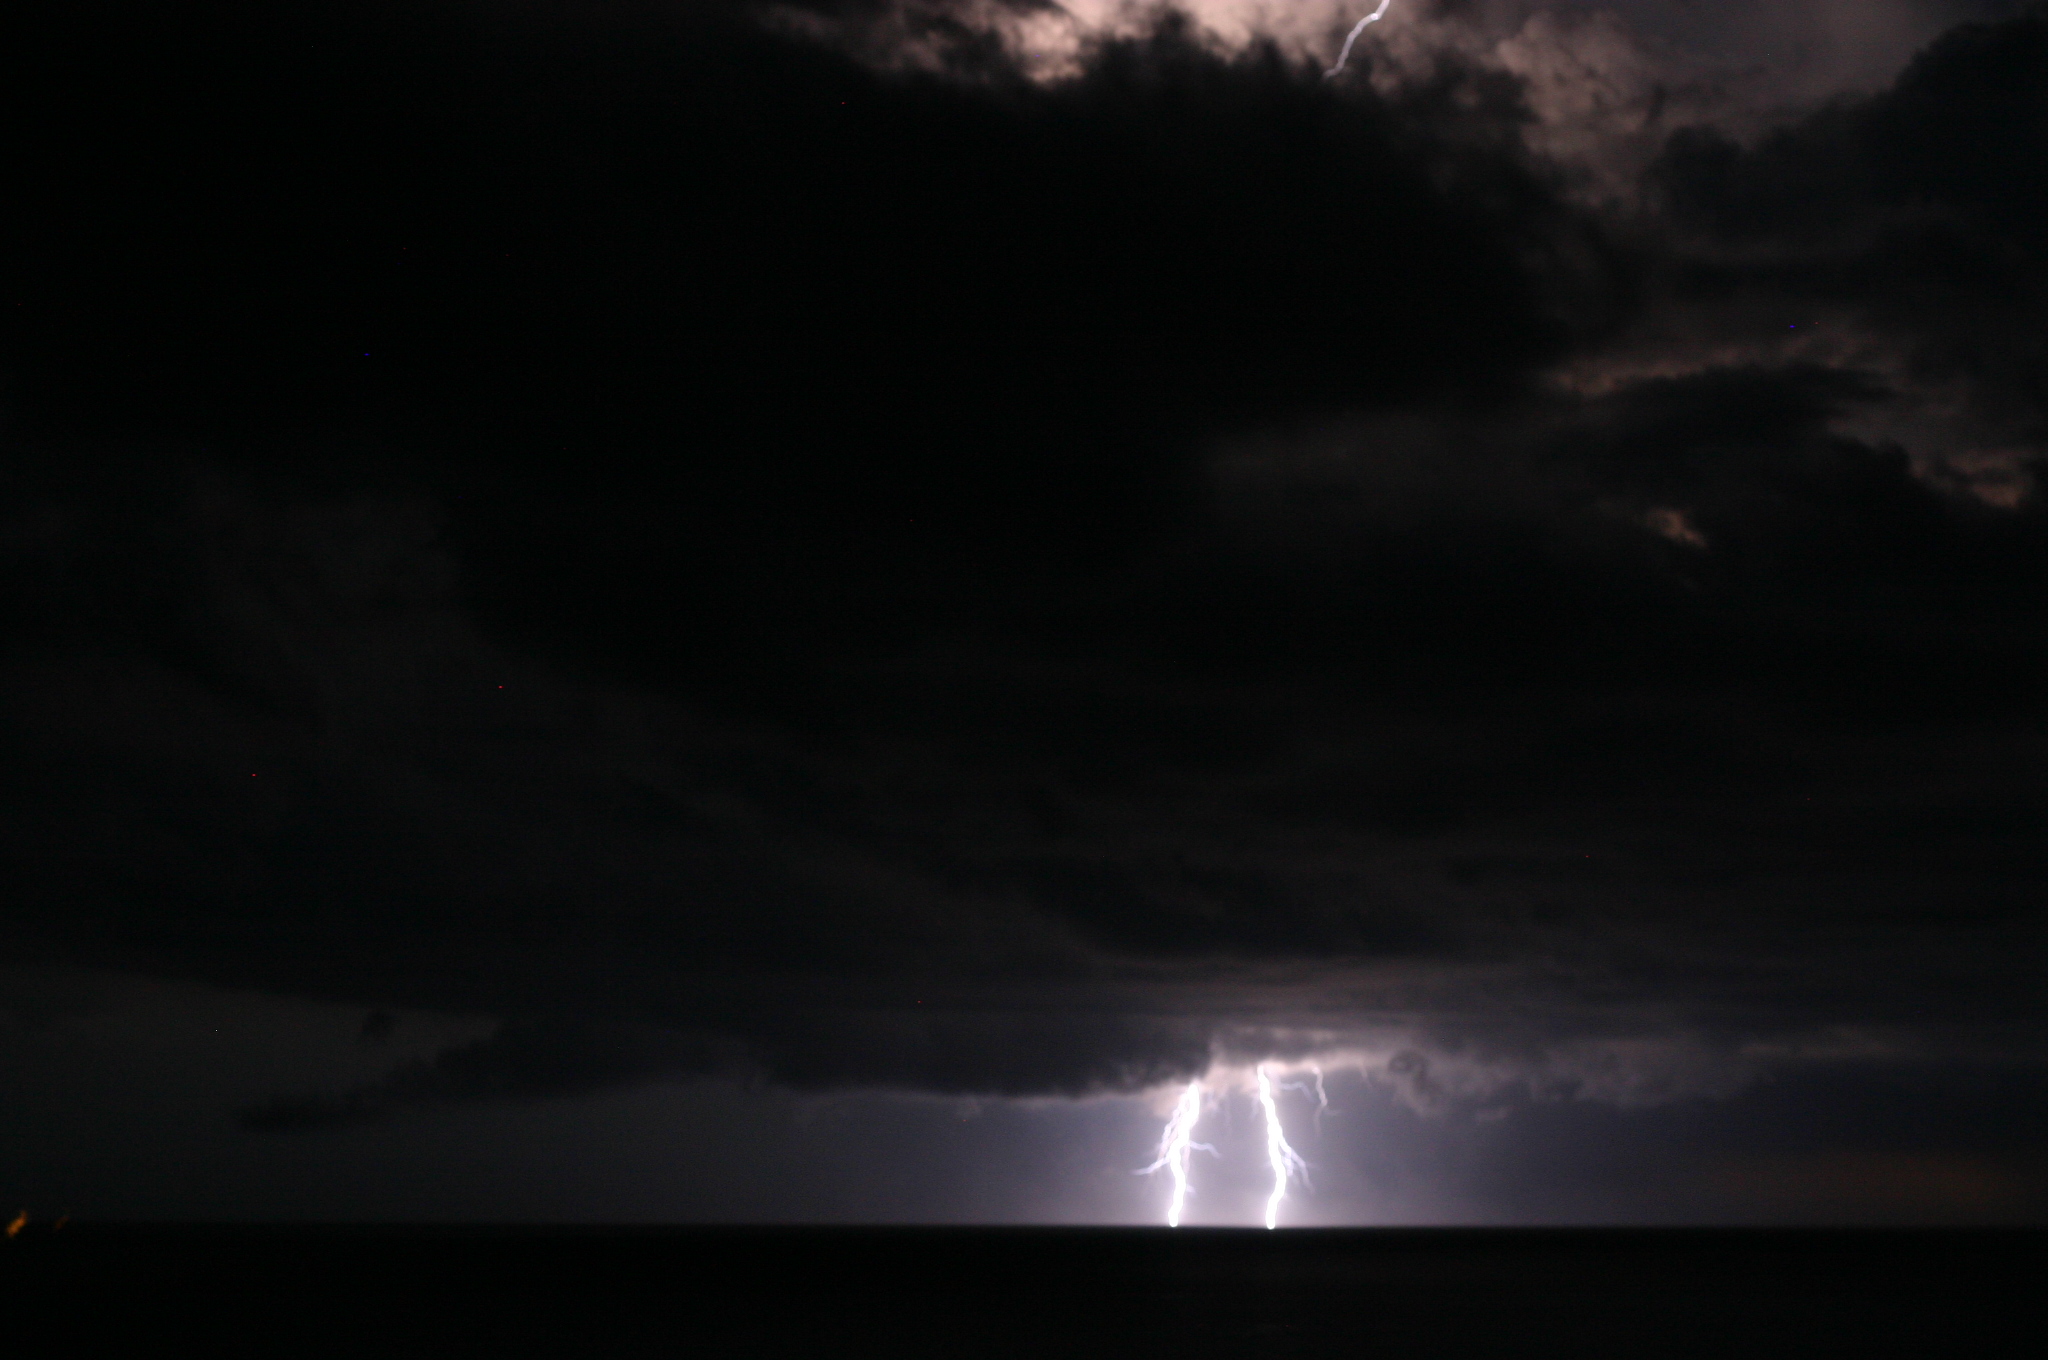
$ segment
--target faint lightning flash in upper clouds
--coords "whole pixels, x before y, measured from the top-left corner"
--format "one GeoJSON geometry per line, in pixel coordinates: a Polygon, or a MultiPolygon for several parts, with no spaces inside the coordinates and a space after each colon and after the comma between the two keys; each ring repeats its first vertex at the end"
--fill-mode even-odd
{"type": "Polygon", "coordinates": [[[1192,1142],[1192,1131],[1200,1116],[1202,1104],[1202,1082],[1198,1079],[1191,1082],[1180,1098],[1162,1136],[1159,1157],[1139,1174],[1152,1174],[1165,1167],[1172,1173],[1174,1189],[1167,1217],[1168,1227],[1178,1227],[1187,1190],[1189,1163],[1193,1149],[1198,1149],[1216,1154],[1214,1146],[1192,1142]]]}
{"type": "Polygon", "coordinates": [[[1270,1230],[1276,1227],[1278,1208],[1284,1196],[1290,1177],[1297,1171],[1306,1172],[1306,1164],[1285,1139],[1271,1085],[1263,1065],[1257,1069],[1258,1097],[1264,1114],[1268,1159],[1274,1174],[1274,1186],[1266,1207],[1265,1226],[1270,1230]]]}
{"type": "Polygon", "coordinates": [[[1379,6],[1374,12],[1360,20],[1348,34],[1336,63],[1324,73],[1325,78],[1334,77],[1343,70],[1354,43],[1366,27],[1382,18],[1391,4],[1391,0],[1381,0],[1379,6]]]}

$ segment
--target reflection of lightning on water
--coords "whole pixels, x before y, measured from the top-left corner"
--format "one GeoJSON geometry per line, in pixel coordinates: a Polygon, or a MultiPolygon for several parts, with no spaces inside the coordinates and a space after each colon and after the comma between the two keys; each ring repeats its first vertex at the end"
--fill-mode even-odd
{"type": "Polygon", "coordinates": [[[1360,20],[1348,34],[1336,63],[1324,73],[1326,78],[1333,77],[1343,70],[1354,43],[1366,27],[1382,18],[1391,4],[1391,0],[1381,0],[1379,6],[1374,12],[1360,20]]]}
{"type": "Polygon", "coordinates": [[[1139,1174],[1152,1174],[1163,1168],[1172,1174],[1174,1189],[1168,1212],[1168,1225],[1177,1229],[1187,1191],[1189,1163],[1193,1149],[1199,1149],[1216,1155],[1214,1146],[1192,1142],[1192,1132],[1200,1116],[1202,1104],[1202,1082],[1198,1079],[1191,1082],[1183,1093],[1162,1136],[1158,1159],[1139,1174]]]}
{"type": "Polygon", "coordinates": [[[1257,1070],[1258,1098],[1264,1114],[1268,1160],[1274,1175],[1274,1185],[1266,1207],[1265,1225],[1270,1230],[1276,1226],[1278,1208],[1283,1198],[1291,1176],[1297,1172],[1305,1173],[1307,1168],[1303,1160],[1287,1142],[1281,1125],[1271,1083],[1261,1064],[1257,1070]]]}

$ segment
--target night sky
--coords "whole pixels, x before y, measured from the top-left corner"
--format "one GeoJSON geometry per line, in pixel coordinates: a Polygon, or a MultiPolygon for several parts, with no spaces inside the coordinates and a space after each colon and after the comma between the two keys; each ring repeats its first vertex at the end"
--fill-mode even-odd
{"type": "Polygon", "coordinates": [[[1184,11],[1012,0],[199,0],[72,0],[6,18],[0,49],[0,1209],[101,1218],[1159,1222],[1169,1186],[1149,1165],[1175,1097],[1207,1074],[1190,1222],[1256,1223],[1268,1185],[1252,1073],[1326,1086],[1278,1100],[1312,1181],[1291,1191],[1282,1223],[2038,1222],[2048,1215],[2048,511],[2048,6],[2016,0],[1398,0],[1326,80],[1359,2],[1202,0],[1184,11]]]}

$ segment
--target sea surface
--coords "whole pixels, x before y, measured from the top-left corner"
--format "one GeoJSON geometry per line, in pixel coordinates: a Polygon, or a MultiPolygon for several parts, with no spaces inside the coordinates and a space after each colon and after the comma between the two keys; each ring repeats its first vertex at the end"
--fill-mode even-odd
{"type": "Polygon", "coordinates": [[[2046,1233],[2028,1230],[1222,1230],[1216,1229],[196,1227],[32,1224],[0,1244],[0,1327],[13,1354],[226,1354],[400,1356],[1174,1356],[1813,1356],[2048,1355],[2042,1330],[2046,1233]]]}

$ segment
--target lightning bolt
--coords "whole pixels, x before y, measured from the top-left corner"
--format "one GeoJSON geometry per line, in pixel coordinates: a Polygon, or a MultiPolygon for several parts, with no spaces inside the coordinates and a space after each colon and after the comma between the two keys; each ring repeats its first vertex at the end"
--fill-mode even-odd
{"type": "Polygon", "coordinates": [[[1324,1083],[1324,1078],[1319,1066],[1311,1065],[1309,1069],[1315,1078],[1313,1086],[1297,1082],[1280,1082],[1278,1089],[1296,1091],[1305,1095],[1313,1094],[1316,1099],[1315,1125],[1318,1138],[1320,1138],[1322,1118],[1328,1110],[1329,1104],[1324,1083]]]}
{"type": "Polygon", "coordinates": [[[1257,1068],[1258,1099],[1264,1114],[1268,1160],[1274,1175],[1274,1185],[1266,1207],[1265,1226],[1270,1230],[1276,1227],[1278,1210],[1291,1176],[1297,1172],[1306,1173],[1306,1163],[1287,1142],[1281,1125],[1271,1083],[1262,1064],[1257,1068]]]}
{"type": "Polygon", "coordinates": [[[1379,6],[1374,12],[1358,21],[1348,34],[1336,63],[1324,73],[1326,79],[1334,77],[1343,70],[1354,43],[1367,26],[1381,19],[1386,13],[1392,0],[1381,0],[1379,6]]]}
{"type": "Polygon", "coordinates": [[[1169,1227],[1178,1228],[1188,1187],[1189,1162],[1193,1151],[1197,1149],[1216,1155],[1214,1146],[1193,1142],[1192,1133],[1201,1113],[1203,1092],[1201,1080],[1191,1081],[1181,1097],[1162,1135],[1158,1159],[1138,1174],[1152,1174],[1164,1168],[1171,1173],[1174,1184],[1167,1220],[1169,1227]]]}

